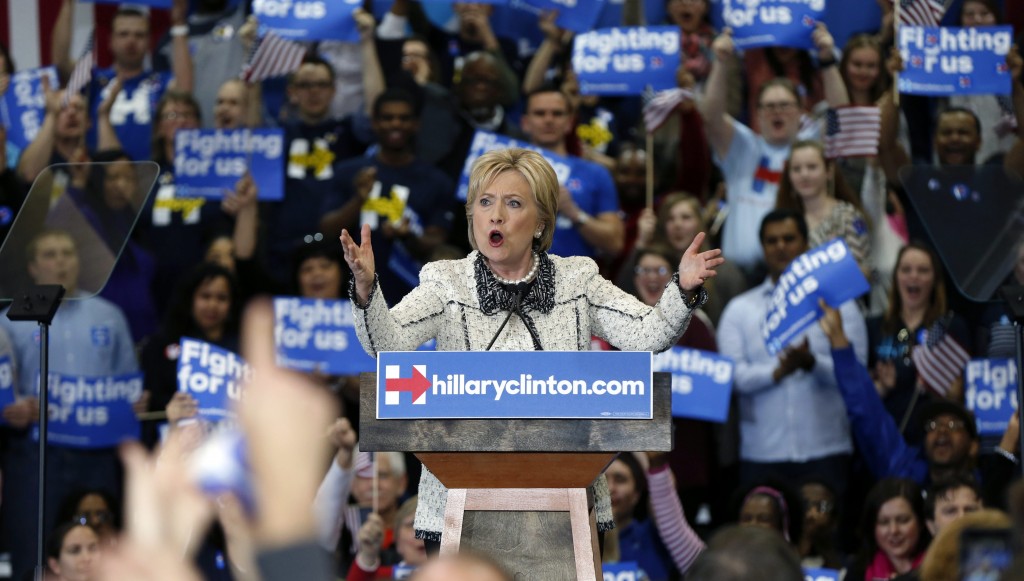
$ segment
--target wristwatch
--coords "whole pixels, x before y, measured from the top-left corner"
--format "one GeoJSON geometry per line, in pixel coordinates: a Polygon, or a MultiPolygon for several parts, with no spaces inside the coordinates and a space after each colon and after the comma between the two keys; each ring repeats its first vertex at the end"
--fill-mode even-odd
{"type": "Polygon", "coordinates": [[[687,291],[683,291],[683,298],[685,306],[689,309],[692,310],[699,308],[707,302],[708,298],[708,294],[705,287],[702,285],[693,291],[689,291],[692,293],[687,299],[687,291]]]}

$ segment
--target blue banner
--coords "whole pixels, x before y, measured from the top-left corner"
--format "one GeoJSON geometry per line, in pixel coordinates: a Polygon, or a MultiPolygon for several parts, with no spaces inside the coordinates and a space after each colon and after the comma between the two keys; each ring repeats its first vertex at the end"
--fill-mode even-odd
{"type": "Polygon", "coordinates": [[[44,76],[49,78],[50,85],[55,91],[59,85],[55,68],[50,67],[31,69],[18,72],[11,76],[8,88],[0,102],[0,124],[7,128],[7,140],[22,150],[35,139],[45,117],[45,95],[42,88],[41,80],[44,76]]]}
{"type": "Polygon", "coordinates": [[[898,43],[905,69],[899,74],[899,92],[904,93],[931,96],[944,96],[958,94],[1009,94],[1011,90],[1011,77],[1006,57],[1013,43],[1013,26],[959,28],[961,27],[911,27],[903,26],[898,28],[898,43]]]}
{"type": "Polygon", "coordinates": [[[823,314],[817,300],[822,297],[828,305],[834,308],[867,292],[870,288],[859,266],[842,239],[836,238],[797,257],[782,274],[772,294],[770,306],[762,326],[762,333],[768,352],[774,356],[807,328],[815,323],[823,314]]]}
{"type": "Polygon", "coordinates": [[[573,45],[572,65],[578,79],[581,94],[610,95],[641,95],[648,86],[656,91],[677,87],[676,72],[680,62],[680,41],[679,28],[674,26],[655,26],[651,27],[624,27],[603,29],[576,36],[573,45]]]}
{"type": "Polygon", "coordinates": [[[283,367],[306,372],[318,372],[331,375],[353,375],[376,370],[376,361],[366,353],[359,342],[354,329],[351,303],[347,300],[332,300],[306,299],[295,297],[276,297],[274,301],[275,321],[275,344],[277,348],[278,364],[283,367]]]}
{"type": "Polygon", "coordinates": [[[230,351],[199,340],[183,337],[181,341],[177,375],[178,383],[178,390],[189,394],[198,401],[198,417],[213,422],[236,417],[232,405],[241,398],[242,383],[250,377],[250,368],[240,356],[230,351]]]}
{"type": "Polygon", "coordinates": [[[638,563],[634,561],[621,561],[614,563],[602,563],[602,581],[641,581],[648,578],[641,574],[638,563]]]}
{"type": "Polygon", "coordinates": [[[140,373],[103,377],[85,377],[53,373],[49,377],[49,419],[47,439],[49,443],[77,448],[107,448],[116,446],[125,440],[137,440],[140,435],[140,425],[132,407],[133,403],[139,399],[143,390],[143,377],[140,373]]]}
{"type": "Polygon", "coordinates": [[[672,373],[672,416],[723,423],[727,418],[732,387],[733,361],[729,358],[715,353],[675,346],[669,350],[654,355],[653,370],[672,373]]]}
{"type": "Polygon", "coordinates": [[[1017,389],[1018,377],[1015,360],[1011,359],[973,359],[968,364],[965,371],[965,406],[975,414],[979,435],[1002,435],[1007,428],[1010,416],[1017,407],[1017,389]]]}
{"type": "Polygon", "coordinates": [[[510,6],[517,7],[532,8],[538,12],[543,11],[557,11],[556,24],[561,28],[577,32],[586,32],[593,29],[605,5],[605,0],[510,0],[510,6]]]}
{"type": "Polygon", "coordinates": [[[553,167],[560,185],[565,185],[571,176],[575,163],[572,158],[564,157],[547,150],[534,146],[527,142],[514,139],[503,135],[477,130],[474,135],[469,152],[466,158],[456,193],[458,199],[464,202],[467,198],[469,183],[469,179],[473,164],[479,156],[491,150],[515,147],[527,149],[540,153],[553,167]]]}
{"type": "Polygon", "coordinates": [[[14,375],[13,366],[9,357],[5,356],[0,358],[0,426],[6,423],[3,418],[2,413],[3,409],[15,402],[15,396],[13,386],[14,375]]]}
{"type": "Polygon", "coordinates": [[[806,49],[815,48],[811,36],[817,22],[822,20],[825,12],[825,0],[720,0],[721,19],[725,25],[732,28],[735,45],[739,49],[774,46],[783,46],[806,49]]]}
{"type": "Polygon", "coordinates": [[[839,571],[834,569],[810,567],[804,567],[803,569],[805,581],[840,581],[841,577],[839,571]]]}
{"type": "Polygon", "coordinates": [[[350,42],[359,42],[359,36],[352,13],[363,6],[363,0],[253,0],[252,5],[253,14],[259,19],[261,25],[273,31],[281,37],[296,40],[338,40],[350,42]]]}
{"type": "Polygon", "coordinates": [[[445,418],[450,419],[481,418],[585,419],[651,419],[653,414],[651,354],[647,352],[447,352],[383,352],[378,354],[377,381],[377,419],[445,418]]]}
{"type": "Polygon", "coordinates": [[[238,180],[248,171],[258,186],[258,198],[262,200],[282,200],[284,195],[284,134],[282,129],[243,129],[229,130],[209,129],[179,130],[175,135],[175,145],[174,174],[179,196],[222,198],[226,191],[233,191],[238,180]]]}

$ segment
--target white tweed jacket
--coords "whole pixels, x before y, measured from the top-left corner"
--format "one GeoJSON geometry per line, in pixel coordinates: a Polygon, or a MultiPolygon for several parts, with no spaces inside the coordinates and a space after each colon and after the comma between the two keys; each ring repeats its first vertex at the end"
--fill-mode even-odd
{"type": "MultiPolygon", "coordinates": [[[[512,316],[491,350],[590,350],[592,335],[602,338],[621,350],[662,352],[676,343],[687,327],[693,311],[686,307],[675,276],[658,304],[651,308],[602,277],[594,260],[584,257],[559,257],[542,253],[538,277],[522,301],[523,318],[512,316]],[[533,325],[533,336],[526,324],[533,325]]],[[[394,307],[389,310],[375,285],[366,306],[352,300],[356,332],[366,352],[375,358],[379,351],[412,351],[429,339],[436,338],[438,351],[465,351],[484,350],[503,322],[513,300],[508,288],[496,281],[478,251],[474,251],[465,259],[430,262],[421,269],[419,285],[394,307]]],[[[440,539],[447,489],[425,468],[421,477],[415,527],[419,538],[440,539]]],[[[605,478],[599,477],[594,484],[600,530],[614,528],[605,478]]]]}

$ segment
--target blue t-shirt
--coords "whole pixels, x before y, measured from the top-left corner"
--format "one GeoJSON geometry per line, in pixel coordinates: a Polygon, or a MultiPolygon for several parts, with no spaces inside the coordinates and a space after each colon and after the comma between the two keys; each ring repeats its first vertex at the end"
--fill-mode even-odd
{"type": "MultiPolygon", "coordinates": [[[[147,71],[125,81],[111,108],[110,120],[125,152],[134,160],[152,160],[151,140],[156,108],[157,104],[165,92],[172,77],[169,72],[157,72],[147,71]]],[[[108,94],[110,83],[117,75],[112,68],[103,69],[94,68],[91,81],[87,90],[91,118],[96,121],[98,108],[108,94]]],[[[92,124],[87,134],[87,144],[91,150],[96,148],[98,136],[96,123],[92,124]]]]}
{"type": "Polygon", "coordinates": [[[266,268],[279,284],[287,284],[290,279],[292,256],[307,235],[313,235],[320,232],[321,210],[327,197],[341,188],[335,167],[342,161],[360,152],[352,133],[349,121],[333,119],[310,125],[298,121],[284,126],[288,153],[285,170],[285,192],[282,200],[264,203],[260,218],[266,228],[266,268]]]}
{"type": "MultiPolygon", "coordinates": [[[[572,171],[566,182],[565,186],[581,210],[594,217],[607,212],[619,212],[620,208],[617,194],[614,183],[608,171],[602,165],[579,158],[572,157],[572,171]]],[[[596,251],[582,236],[568,218],[559,214],[556,220],[556,225],[550,253],[560,256],[579,256],[596,257],[596,251]]]]}
{"type": "Polygon", "coordinates": [[[450,229],[455,204],[454,185],[448,177],[438,169],[418,159],[405,166],[392,166],[383,164],[376,157],[353,159],[338,166],[339,189],[326,199],[321,214],[338,209],[354,195],[353,181],[357,173],[364,168],[372,166],[377,168],[377,180],[380,185],[379,194],[371,193],[371,198],[362,206],[359,225],[353,224],[348,228],[357,238],[363,224],[369,224],[374,231],[372,235],[374,254],[382,292],[387,302],[392,305],[396,303],[418,284],[422,263],[409,252],[400,240],[386,238],[378,232],[386,220],[408,218],[413,236],[421,236],[427,227],[450,229]]]}

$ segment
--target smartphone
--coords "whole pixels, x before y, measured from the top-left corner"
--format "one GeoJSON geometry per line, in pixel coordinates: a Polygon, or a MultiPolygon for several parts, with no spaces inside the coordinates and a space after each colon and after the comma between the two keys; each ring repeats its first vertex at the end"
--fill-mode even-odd
{"type": "Polygon", "coordinates": [[[1013,551],[1011,541],[1011,532],[1009,528],[976,528],[963,530],[960,537],[960,562],[961,580],[966,581],[999,581],[1002,572],[1009,568],[1013,560],[1013,551]]]}

